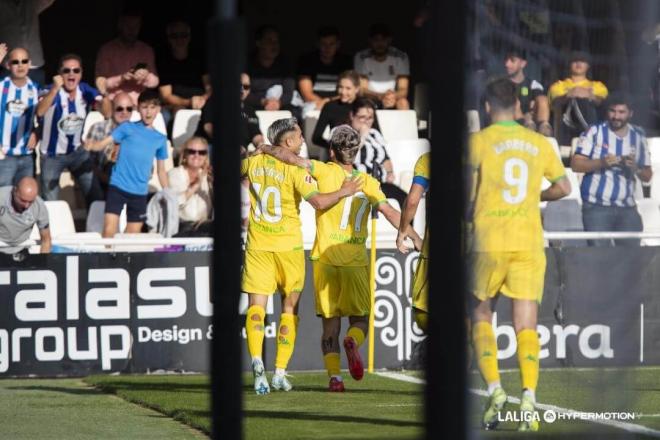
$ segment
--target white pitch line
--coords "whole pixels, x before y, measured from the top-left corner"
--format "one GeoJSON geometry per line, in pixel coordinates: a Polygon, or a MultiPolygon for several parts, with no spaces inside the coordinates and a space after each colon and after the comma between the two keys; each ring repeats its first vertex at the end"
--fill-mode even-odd
{"type": "MultiPolygon", "coordinates": [[[[589,419],[581,419],[580,416],[589,413],[548,404],[536,403],[535,405],[538,409],[547,410],[551,410],[557,413],[576,415],[576,419],[612,427],[636,434],[645,434],[653,437],[660,438],[660,431],[649,428],[644,426],[631,423],[613,420],[589,419]]],[[[403,374],[391,372],[376,372],[377,375],[395,380],[419,384],[425,384],[425,380],[420,378],[408,376],[403,374]]],[[[478,389],[470,389],[470,392],[481,396],[488,397],[487,391],[478,389]]],[[[520,399],[510,396],[506,399],[513,404],[520,404],[520,399]]]]}

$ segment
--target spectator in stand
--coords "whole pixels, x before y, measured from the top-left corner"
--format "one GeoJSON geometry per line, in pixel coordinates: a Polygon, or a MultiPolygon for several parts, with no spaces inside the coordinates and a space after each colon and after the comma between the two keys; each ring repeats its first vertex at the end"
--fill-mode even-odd
{"type": "MultiPolygon", "coordinates": [[[[127,222],[126,233],[140,233],[146,216],[146,206],[148,190],[148,182],[152,173],[153,160],[156,159],[158,179],[163,189],[169,187],[167,173],[165,169],[165,161],[168,157],[167,137],[154,129],[153,123],[160,112],[160,96],[156,89],[148,89],[141,93],[138,99],[138,110],[141,117],[141,121],[121,123],[109,136],[96,144],[100,146],[104,146],[111,142],[120,145],[116,163],[112,171],[109,188],[106,197],[103,237],[110,238],[118,231],[119,217],[124,205],[127,209],[127,222]]],[[[92,148],[93,144],[85,144],[85,148],[92,148]]]]}
{"type": "Polygon", "coordinates": [[[60,60],[58,74],[53,77],[53,83],[47,88],[47,92],[38,103],[35,114],[40,118],[41,134],[41,193],[44,200],[57,200],[59,195],[59,182],[61,173],[66,169],[75,177],[86,199],[88,206],[92,202],[103,198],[102,190],[94,175],[90,153],[81,146],[83,142],[82,134],[85,117],[91,109],[101,109],[104,115],[109,115],[111,111],[111,103],[107,96],[107,90],[98,90],[81,81],[82,75],[82,59],[77,54],[65,54],[60,60]]]}
{"type": "MultiPolygon", "coordinates": [[[[633,111],[628,98],[621,94],[614,94],[608,99],[607,110],[607,121],[592,126],[580,137],[574,154],[571,161],[571,168],[577,172],[585,173],[581,185],[583,223],[585,231],[628,231],[639,232],[643,229],[642,221],[636,207],[634,196],[635,175],[643,182],[649,182],[653,176],[648,146],[644,132],[630,123],[633,111]]],[[[615,240],[617,245],[630,246],[639,246],[639,240],[615,240]]],[[[591,246],[609,246],[612,240],[589,240],[591,246]]]]}
{"type": "Polygon", "coordinates": [[[164,103],[171,110],[173,118],[177,110],[184,108],[202,109],[210,94],[210,81],[207,71],[204,56],[191,48],[191,27],[186,21],[177,20],[167,24],[166,31],[169,50],[157,57],[157,67],[160,77],[160,85],[159,89],[164,103]]]}
{"type": "Polygon", "coordinates": [[[362,76],[361,87],[362,94],[373,99],[386,109],[409,109],[408,95],[410,70],[408,57],[406,53],[391,46],[392,39],[391,32],[388,26],[384,24],[373,24],[369,31],[369,48],[357,53],[354,59],[354,68],[362,76]]]}
{"type": "Polygon", "coordinates": [[[341,73],[336,87],[338,98],[327,103],[322,109],[317,123],[312,136],[312,142],[317,145],[327,150],[329,147],[329,141],[323,137],[325,131],[328,126],[332,129],[337,126],[348,123],[351,106],[358,96],[360,89],[360,75],[355,71],[349,70],[341,73]]]}
{"type": "Polygon", "coordinates": [[[552,136],[552,127],[549,122],[550,112],[548,99],[540,82],[525,76],[524,70],[527,64],[525,50],[515,48],[508,51],[505,57],[504,65],[509,79],[516,85],[519,104],[516,110],[516,120],[527,128],[538,132],[546,136],[552,136]]]}
{"type": "Polygon", "coordinates": [[[280,52],[279,32],[273,25],[263,25],[256,31],[256,51],[249,57],[247,71],[252,81],[251,91],[247,98],[246,102],[256,109],[273,110],[294,110],[291,105],[295,83],[289,62],[280,52]]]}
{"type": "Polygon", "coordinates": [[[569,77],[558,81],[551,85],[548,95],[555,117],[556,136],[560,145],[570,145],[573,137],[577,137],[598,121],[598,108],[603,100],[607,97],[608,91],[605,85],[599,81],[593,81],[588,78],[590,63],[590,57],[584,52],[575,52],[570,56],[569,67],[569,77]]]}
{"type": "Polygon", "coordinates": [[[112,114],[110,118],[96,123],[91,126],[85,140],[85,149],[90,151],[92,166],[94,173],[100,184],[105,194],[107,190],[112,167],[116,160],[117,152],[117,148],[113,140],[104,144],[101,142],[108,138],[116,127],[123,122],[129,121],[134,108],[131,97],[126,93],[117,93],[112,101],[112,114]]]}
{"type": "Polygon", "coordinates": [[[179,229],[178,236],[208,236],[210,232],[212,209],[213,208],[211,191],[213,184],[210,164],[208,155],[209,151],[207,141],[200,137],[194,137],[185,142],[180,166],[172,169],[168,172],[170,187],[178,197],[179,207],[179,229]]]}
{"type": "MultiPolygon", "coordinates": [[[[259,127],[259,122],[254,108],[250,104],[245,101],[250,92],[251,86],[250,78],[248,74],[242,73],[240,77],[241,81],[241,93],[240,97],[241,101],[241,148],[246,149],[251,142],[255,147],[263,143],[264,139],[259,127]]],[[[210,105],[205,105],[202,110],[202,114],[196,134],[196,136],[203,137],[209,141],[211,140],[213,133],[212,114],[210,105]]]]}
{"type": "Polygon", "coordinates": [[[141,15],[135,11],[127,10],[120,15],[118,22],[118,37],[104,44],[98,52],[96,62],[96,84],[99,89],[106,88],[112,99],[117,92],[128,92],[135,104],[140,93],[146,89],[159,86],[159,79],[156,73],[154,50],[144,42],[138,40],[141,24],[141,15]]]}
{"type": "Polygon", "coordinates": [[[337,91],[336,87],[340,73],[352,69],[352,60],[350,56],[339,52],[340,42],[339,30],[333,26],[319,28],[318,35],[318,49],[301,57],[299,61],[298,72],[298,89],[305,103],[315,103],[315,109],[319,110],[332,99],[337,97],[337,91]]]}
{"type": "Polygon", "coordinates": [[[407,193],[399,187],[394,184],[395,177],[392,164],[386,149],[386,142],[381,133],[373,127],[376,107],[374,102],[367,98],[358,98],[353,102],[350,114],[350,125],[361,135],[361,147],[354,160],[354,165],[357,169],[375,177],[381,182],[381,189],[388,198],[395,198],[399,203],[399,207],[403,206],[407,193]],[[378,168],[375,172],[373,167],[378,168]]]}
{"type": "Polygon", "coordinates": [[[30,67],[30,56],[27,50],[23,48],[15,48],[10,51],[7,57],[6,67],[9,71],[9,75],[2,80],[1,94],[0,120],[4,122],[0,126],[0,139],[2,147],[0,154],[0,186],[8,186],[16,184],[22,177],[34,175],[34,149],[38,141],[34,128],[34,116],[38,100],[39,88],[29,77],[30,67]]]}
{"type": "Polygon", "coordinates": [[[25,248],[19,245],[29,239],[35,223],[39,231],[41,242],[40,249],[41,253],[50,253],[51,247],[51,241],[48,212],[44,202],[38,195],[39,193],[37,181],[31,177],[22,177],[15,186],[5,186],[0,188],[0,240],[12,247],[0,247],[0,252],[12,254],[25,250],[25,248]]]}
{"type": "MultiPolygon", "coordinates": [[[[53,4],[55,0],[0,0],[0,36],[0,41],[6,43],[9,48],[24,48],[31,54],[30,77],[35,84],[42,85],[46,82],[43,67],[45,63],[40,35],[39,22],[39,15],[53,4]]],[[[3,72],[4,77],[8,72],[3,72]]]]}

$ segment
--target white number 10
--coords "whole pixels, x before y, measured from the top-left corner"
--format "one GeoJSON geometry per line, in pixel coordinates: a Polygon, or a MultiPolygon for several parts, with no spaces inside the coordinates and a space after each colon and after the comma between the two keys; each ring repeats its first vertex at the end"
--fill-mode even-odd
{"type": "Polygon", "coordinates": [[[509,158],[504,165],[504,180],[509,185],[515,187],[515,189],[506,189],[501,192],[505,201],[510,204],[519,204],[525,200],[527,193],[528,171],[528,165],[524,160],[517,158],[509,158]]]}
{"type": "Polygon", "coordinates": [[[261,183],[252,183],[256,197],[256,202],[254,212],[255,221],[259,222],[262,216],[268,223],[278,223],[282,218],[281,196],[278,187],[267,186],[261,195],[261,183]],[[268,205],[271,195],[273,198],[273,213],[269,212],[268,205]]]}

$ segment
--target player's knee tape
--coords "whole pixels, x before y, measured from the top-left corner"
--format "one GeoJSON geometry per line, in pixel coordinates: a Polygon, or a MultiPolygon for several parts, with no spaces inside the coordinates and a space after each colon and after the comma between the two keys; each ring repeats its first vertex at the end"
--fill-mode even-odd
{"type": "Polygon", "coordinates": [[[251,357],[261,357],[263,347],[264,331],[265,311],[263,307],[258,305],[253,305],[248,308],[246,315],[246,321],[245,325],[247,334],[248,348],[251,357]]]}
{"type": "Polygon", "coordinates": [[[292,314],[282,313],[281,315],[277,343],[277,351],[275,363],[276,368],[286,369],[289,361],[292,356],[294,350],[297,331],[296,316],[292,314]]]}

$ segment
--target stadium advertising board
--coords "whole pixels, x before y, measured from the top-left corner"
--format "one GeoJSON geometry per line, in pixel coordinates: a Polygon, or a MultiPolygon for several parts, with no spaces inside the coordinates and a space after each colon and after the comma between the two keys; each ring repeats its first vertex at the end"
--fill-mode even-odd
{"type": "MultiPolygon", "coordinates": [[[[105,372],[208,371],[210,340],[214,336],[210,321],[212,310],[209,291],[210,253],[206,252],[174,253],[33,255],[20,262],[13,261],[11,257],[0,255],[0,376],[27,376],[82,375],[105,372]]],[[[660,282],[660,249],[648,247],[633,249],[568,248],[563,250],[549,249],[545,292],[540,312],[541,363],[545,366],[587,366],[660,364],[660,302],[656,293],[660,282]]],[[[402,255],[390,250],[379,250],[377,259],[376,322],[376,368],[416,367],[423,352],[423,336],[414,323],[409,292],[418,254],[402,255]]],[[[301,320],[295,352],[289,370],[323,368],[320,346],[320,323],[314,312],[312,273],[308,269],[306,287],[300,307],[301,320]]],[[[508,301],[499,301],[495,320],[501,366],[516,366],[515,341],[508,301]]],[[[277,299],[269,306],[265,348],[266,364],[272,368],[279,308],[277,299]]],[[[460,294],[444,291],[440,286],[437,295],[460,294]]],[[[249,367],[246,353],[243,366],[249,367]]]]}

